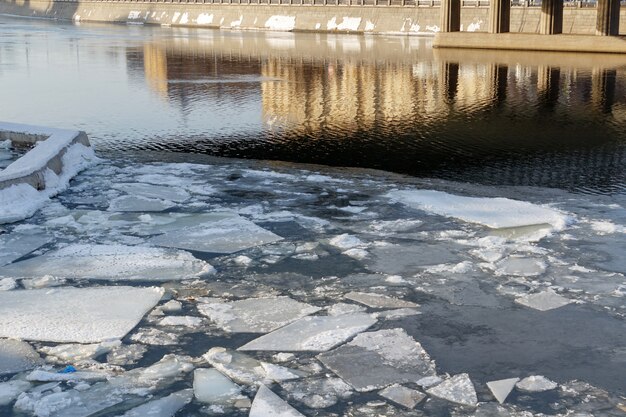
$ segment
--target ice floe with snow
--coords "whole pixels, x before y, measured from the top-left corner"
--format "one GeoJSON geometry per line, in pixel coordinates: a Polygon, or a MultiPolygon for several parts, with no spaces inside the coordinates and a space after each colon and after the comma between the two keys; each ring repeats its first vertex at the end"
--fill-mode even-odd
{"type": "Polygon", "coordinates": [[[574,301],[555,293],[553,290],[550,289],[536,293],[527,294],[515,299],[515,302],[524,306],[541,311],[546,311],[562,307],[573,302],[574,301]]]}
{"type": "Polygon", "coordinates": [[[303,417],[303,414],[300,413],[268,388],[264,385],[261,385],[255,397],[250,410],[249,417],[266,417],[270,416],[281,417],[303,417]]]}
{"type": "Polygon", "coordinates": [[[42,353],[46,354],[46,361],[56,363],[74,363],[89,359],[93,359],[101,355],[104,355],[121,346],[121,341],[117,340],[105,341],[100,343],[86,344],[62,344],[54,346],[44,346],[39,349],[42,353]]]}
{"type": "Polygon", "coordinates": [[[468,406],[476,406],[478,402],[477,395],[473,384],[468,374],[462,373],[464,374],[458,374],[427,390],[427,393],[433,396],[444,399],[453,403],[468,406]]]}
{"type": "Polygon", "coordinates": [[[149,243],[159,246],[170,247],[202,252],[229,254],[246,249],[279,241],[283,238],[239,216],[229,216],[218,220],[199,223],[192,226],[166,232],[161,235],[149,239],[149,243]]]}
{"type": "Polygon", "coordinates": [[[120,245],[99,245],[75,244],[46,254],[0,268],[0,276],[16,278],[35,278],[47,276],[72,279],[88,279],[122,281],[154,281],[177,280],[192,278],[200,275],[214,272],[213,267],[204,261],[197,259],[187,252],[170,249],[120,245]]]}
{"type": "Polygon", "coordinates": [[[265,333],[270,332],[320,310],[320,308],[285,297],[276,297],[274,298],[254,298],[230,302],[207,303],[198,305],[198,310],[227,332],[238,333],[265,333]]]}
{"type": "Polygon", "coordinates": [[[77,288],[64,288],[0,292],[0,337],[4,337],[39,341],[91,343],[114,339],[120,339],[133,329],[145,314],[161,299],[164,291],[160,288],[143,288],[117,286],[111,287],[77,288]]]}
{"type": "Polygon", "coordinates": [[[281,387],[288,392],[288,398],[302,403],[310,408],[317,409],[327,408],[335,405],[341,400],[348,400],[354,393],[352,387],[339,378],[334,377],[324,378],[309,378],[301,380],[281,383],[281,387]]]}
{"type": "Polygon", "coordinates": [[[455,218],[467,222],[480,224],[494,229],[520,227],[534,225],[548,224],[557,230],[562,230],[573,218],[554,208],[506,198],[488,198],[470,197],[454,195],[439,191],[429,190],[395,190],[388,193],[387,197],[408,206],[443,216],[455,218]]]}
{"type": "Polygon", "coordinates": [[[376,319],[364,313],[355,313],[336,316],[313,316],[305,317],[286,326],[251,341],[238,349],[244,351],[314,351],[321,352],[326,351],[340,344],[357,334],[364,331],[376,323],[376,319]]]}
{"type": "MultiPolygon", "coordinates": [[[[42,361],[38,353],[27,343],[22,341],[9,339],[0,339],[0,375],[10,374],[32,369],[43,362],[42,361]]],[[[19,326],[19,322],[13,324],[19,326]]]]}
{"type": "Polygon", "coordinates": [[[352,341],[330,352],[320,354],[318,358],[322,363],[360,392],[370,391],[398,383],[414,382],[426,376],[435,376],[435,365],[428,354],[421,345],[417,342],[402,329],[397,328],[359,334],[352,341]]]}

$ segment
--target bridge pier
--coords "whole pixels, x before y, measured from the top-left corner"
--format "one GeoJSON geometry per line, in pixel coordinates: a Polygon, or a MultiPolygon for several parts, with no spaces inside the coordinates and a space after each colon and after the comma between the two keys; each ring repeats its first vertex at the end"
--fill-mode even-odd
{"type": "Polygon", "coordinates": [[[510,14],[511,0],[490,0],[489,19],[489,33],[505,33],[510,31],[510,14]]]}
{"type": "MultiPolygon", "coordinates": [[[[541,15],[539,31],[540,34],[545,34],[549,35],[554,34],[561,34],[563,31],[563,0],[542,0],[541,11],[541,15]]],[[[617,0],[619,4],[620,0],[617,0]]]]}
{"type": "Polygon", "coordinates": [[[598,0],[597,7],[596,35],[605,36],[614,36],[619,35],[620,5],[620,0],[598,0]]]}
{"type": "Polygon", "coordinates": [[[461,1],[462,0],[441,0],[441,32],[460,32],[461,1]]]}

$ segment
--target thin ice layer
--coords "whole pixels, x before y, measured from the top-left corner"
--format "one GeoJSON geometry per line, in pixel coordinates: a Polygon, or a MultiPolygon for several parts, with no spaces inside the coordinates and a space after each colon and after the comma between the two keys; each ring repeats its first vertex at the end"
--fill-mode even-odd
{"type": "Polygon", "coordinates": [[[435,365],[421,345],[412,338],[401,328],[363,333],[357,336],[350,342],[330,352],[319,355],[318,359],[331,370],[351,385],[358,391],[364,392],[382,388],[392,384],[416,381],[426,376],[435,376],[435,365]]]}
{"type": "Polygon", "coordinates": [[[255,298],[231,302],[202,304],[198,305],[198,310],[227,332],[240,333],[265,333],[275,330],[305,316],[318,312],[320,308],[296,301],[288,297],[277,297],[275,298],[255,298]]]}
{"type": "Polygon", "coordinates": [[[113,287],[47,289],[0,292],[0,337],[42,341],[61,342],[91,343],[123,338],[162,297],[163,292],[161,288],[142,288],[119,286],[113,287]]]}
{"type": "Polygon", "coordinates": [[[0,235],[0,266],[2,266],[12,262],[30,253],[51,241],[49,236],[42,234],[35,235],[27,234],[19,234],[15,233],[11,234],[0,235]]]}
{"type": "Polygon", "coordinates": [[[239,348],[239,350],[246,351],[258,350],[263,351],[314,351],[321,352],[326,351],[342,343],[357,334],[366,330],[377,322],[368,314],[360,313],[335,316],[317,316],[305,317],[273,332],[260,337],[239,348]]]}
{"type": "Polygon", "coordinates": [[[181,280],[194,277],[201,274],[212,272],[213,268],[207,263],[194,257],[186,252],[168,249],[118,245],[97,245],[77,244],[24,261],[0,268],[0,276],[4,276],[16,278],[37,278],[45,276],[74,279],[119,280],[130,281],[134,280],[147,281],[181,280]]]}
{"type": "Polygon", "coordinates": [[[279,241],[283,238],[241,217],[237,216],[223,219],[213,222],[202,223],[194,226],[168,232],[150,239],[149,243],[159,246],[178,248],[202,252],[227,254],[232,253],[253,247],[279,241]]]}
{"type": "Polygon", "coordinates": [[[558,230],[563,229],[569,221],[569,217],[558,210],[526,202],[502,198],[484,198],[459,196],[432,190],[395,190],[388,193],[387,197],[408,206],[447,217],[452,217],[467,222],[480,224],[492,228],[507,228],[543,224],[549,224],[558,230]]]}
{"type": "Polygon", "coordinates": [[[32,369],[42,363],[42,361],[39,355],[28,343],[18,340],[4,339],[0,339],[0,375],[10,374],[32,369]]]}

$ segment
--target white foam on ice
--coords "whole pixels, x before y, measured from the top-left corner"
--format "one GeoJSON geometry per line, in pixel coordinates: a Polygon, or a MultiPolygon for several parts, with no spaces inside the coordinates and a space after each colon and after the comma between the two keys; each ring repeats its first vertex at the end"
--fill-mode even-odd
{"type": "Polygon", "coordinates": [[[142,288],[117,286],[112,287],[78,288],[65,288],[0,292],[0,337],[5,337],[40,341],[90,343],[123,338],[160,299],[164,293],[162,288],[142,288]]]}
{"type": "Polygon", "coordinates": [[[462,220],[467,222],[480,224],[492,228],[509,228],[543,224],[550,224],[556,230],[562,230],[572,221],[571,217],[553,208],[534,204],[527,202],[503,198],[483,198],[459,196],[432,190],[395,190],[387,193],[388,198],[414,208],[437,214],[462,220]]]}
{"type": "Polygon", "coordinates": [[[31,279],[48,276],[71,279],[88,279],[130,281],[138,280],[145,281],[158,281],[187,279],[214,272],[213,267],[207,263],[194,257],[187,252],[168,249],[120,245],[102,245],[74,244],[53,252],[0,268],[0,276],[31,279]]]}

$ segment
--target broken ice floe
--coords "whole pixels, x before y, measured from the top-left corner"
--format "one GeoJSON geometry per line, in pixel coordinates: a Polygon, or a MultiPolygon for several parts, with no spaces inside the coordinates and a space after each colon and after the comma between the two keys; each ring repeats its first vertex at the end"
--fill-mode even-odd
{"type": "Polygon", "coordinates": [[[21,234],[16,233],[12,234],[0,235],[0,266],[2,266],[12,262],[30,253],[51,241],[51,237],[44,234],[21,234]]]}
{"type": "Polygon", "coordinates": [[[27,381],[16,379],[5,382],[0,382],[0,406],[5,406],[9,404],[15,400],[20,394],[26,391],[31,388],[32,384],[27,381]]]}
{"type": "Polygon", "coordinates": [[[330,352],[321,354],[317,357],[322,363],[351,385],[358,391],[364,392],[382,388],[392,384],[410,382],[414,382],[426,376],[435,376],[435,365],[421,345],[412,338],[401,328],[359,334],[350,342],[330,352]]]}
{"type": "Polygon", "coordinates": [[[328,350],[370,327],[377,322],[375,318],[363,313],[357,313],[337,316],[315,316],[305,317],[286,326],[253,340],[238,349],[244,351],[260,350],[265,351],[316,351],[320,352],[328,350]]]}
{"type": "Polygon", "coordinates": [[[116,286],[117,287],[67,288],[0,292],[0,337],[5,337],[41,341],[91,343],[123,338],[159,300],[163,294],[163,290],[159,288],[143,288],[116,286]]]}
{"type": "Polygon", "coordinates": [[[380,294],[372,293],[350,292],[343,297],[345,298],[373,308],[401,308],[418,307],[420,306],[412,302],[406,301],[380,294]]]}
{"type": "Polygon", "coordinates": [[[115,348],[107,354],[106,360],[108,364],[124,366],[133,364],[140,360],[148,349],[144,346],[139,344],[133,344],[131,345],[121,345],[115,348]]]}
{"type": "Polygon", "coordinates": [[[158,325],[163,326],[179,326],[191,328],[195,328],[201,326],[203,322],[202,318],[191,316],[168,316],[161,319],[158,323],[158,325]]]}
{"type": "Polygon", "coordinates": [[[179,410],[192,401],[193,397],[193,390],[189,389],[185,389],[171,394],[165,397],[155,400],[150,401],[128,411],[121,417],[144,417],[148,416],[153,417],[173,417],[179,410]]]}
{"type": "Polygon", "coordinates": [[[214,272],[213,267],[204,261],[194,258],[190,253],[170,249],[117,245],[98,245],[76,244],[46,254],[0,268],[0,275],[15,278],[38,278],[46,276],[71,279],[124,280],[152,281],[179,280],[190,278],[200,275],[214,272]]]}
{"type": "Polygon", "coordinates": [[[547,266],[543,260],[535,258],[528,258],[516,256],[511,256],[496,263],[496,275],[503,275],[526,276],[538,276],[545,272],[547,266]]]}
{"type": "Polygon", "coordinates": [[[515,299],[515,302],[524,306],[541,311],[546,311],[562,307],[573,302],[574,301],[555,293],[553,290],[549,289],[538,293],[527,294],[515,299]]]}
{"type": "Polygon", "coordinates": [[[112,341],[105,341],[101,343],[87,344],[64,344],[53,346],[44,346],[39,349],[42,352],[46,354],[46,361],[56,363],[74,363],[89,359],[93,359],[101,355],[104,355],[121,346],[121,341],[117,340],[112,341]]]}
{"type": "Polygon", "coordinates": [[[459,196],[432,190],[395,190],[386,194],[389,198],[414,208],[441,215],[456,218],[467,222],[480,224],[492,228],[508,228],[544,224],[548,224],[558,230],[562,229],[572,220],[569,216],[555,209],[526,202],[502,198],[483,198],[459,196]]]}
{"type": "Polygon", "coordinates": [[[469,406],[476,406],[478,401],[474,386],[472,382],[467,374],[458,374],[427,390],[427,393],[431,395],[457,404],[469,406]]]}
{"type": "Polygon", "coordinates": [[[379,391],[379,395],[395,403],[410,409],[414,408],[419,403],[426,398],[426,394],[419,391],[402,386],[402,385],[395,384],[379,391]]]}
{"type": "Polygon", "coordinates": [[[42,360],[35,350],[27,343],[22,341],[9,339],[0,339],[0,375],[10,374],[32,369],[42,363],[42,360]]]}
{"type": "Polygon", "coordinates": [[[103,381],[113,376],[111,372],[95,371],[86,371],[80,370],[69,372],[59,372],[53,369],[48,370],[44,369],[35,369],[26,376],[26,380],[32,382],[72,382],[83,381],[90,382],[103,381]]]}
{"type": "Polygon", "coordinates": [[[229,216],[216,221],[200,223],[193,226],[167,232],[149,239],[149,242],[155,245],[203,252],[228,254],[257,246],[279,241],[283,238],[239,216],[229,216]]]}
{"type": "Polygon", "coordinates": [[[108,209],[109,211],[124,212],[161,212],[176,206],[173,202],[160,199],[126,195],[111,200],[108,209]]]}
{"type": "Polygon", "coordinates": [[[501,380],[487,382],[487,385],[496,399],[500,404],[503,404],[508,396],[515,387],[516,384],[519,380],[519,378],[510,378],[501,380]]]}
{"type": "Polygon", "coordinates": [[[130,195],[134,195],[149,198],[154,198],[164,200],[168,200],[176,202],[184,202],[190,198],[190,194],[186,191],[184,189],[167,186],[142,183],[121,183],[113,186],[113,187],[130,195]]]}
{"type": "Polygon", "coordinates": [[[267,333],[284,326],[303,317],[318,312],[320,308],[296,301],[288,297],[277,297],[273,298],[254,298],[230,302],[198,304],[198,310],[227,332],[240,333],[267,333]]]}
{"type": "Polygon", "coordinates": [[[337,316],[345,314],[350,314],[363,312],[367,311],[365,307],[359,305],[343,303],[337,303],[327,308],[328,315],[333,316],[337,316]]]}
{"type": "Polygon", "coordinates": [[[543,376],[538,375],[534,375],[522,379],[522,380],[516,383],[516,387],[522,391],[531,392],[541,392],[556,389],[558,386],[558,384],[543,376]]]}
{"type": "Polygon", "coordinates": [[[203,357],[216,369],[237,383],[248,385],[257,385],[261,383],[269,383],[297,379],[306,375],[304,372],[260,361],[240,352],[220,347],[214,347],[207,352],[203,357]]]}
{"type": "Polygon", "coordinates": [[[339,378],[334,377],[324,378],[309,378],[297,381],[284,382],[280,386],[288,392],[288,398],[295,400],[304,404],[309,408],[318,409],[327,408],[336,404],[341,400],[346,400],[353,395],[353,390],[351,386],[347,384],[339,378]]]}
{"type": "Polygon", "coordinates": [[[161,330],[154,328],[145,328],[139,330],[131,335],[131,340],[137,342],[148,345],[166,346],[178,344],[178,335],[171,333],[165,332],[161,330]]]}
{"type": "Polygon", "coordinates": [[[270,416],[283,417],[302,417],[304,416],[264,385],[261,385],[255,397],[250,410],[249,417],[266,417],[270,416]]]}
{"type": "Polygon", "coordinates": [[[204,403],[224,405],[232,405],[238,399],[242,398],[241,392],[241,388],[216,369],[209,369],[203,368],[194,370],[194,375],[193,386],[195,398],[200,402],[204,403]]]}

